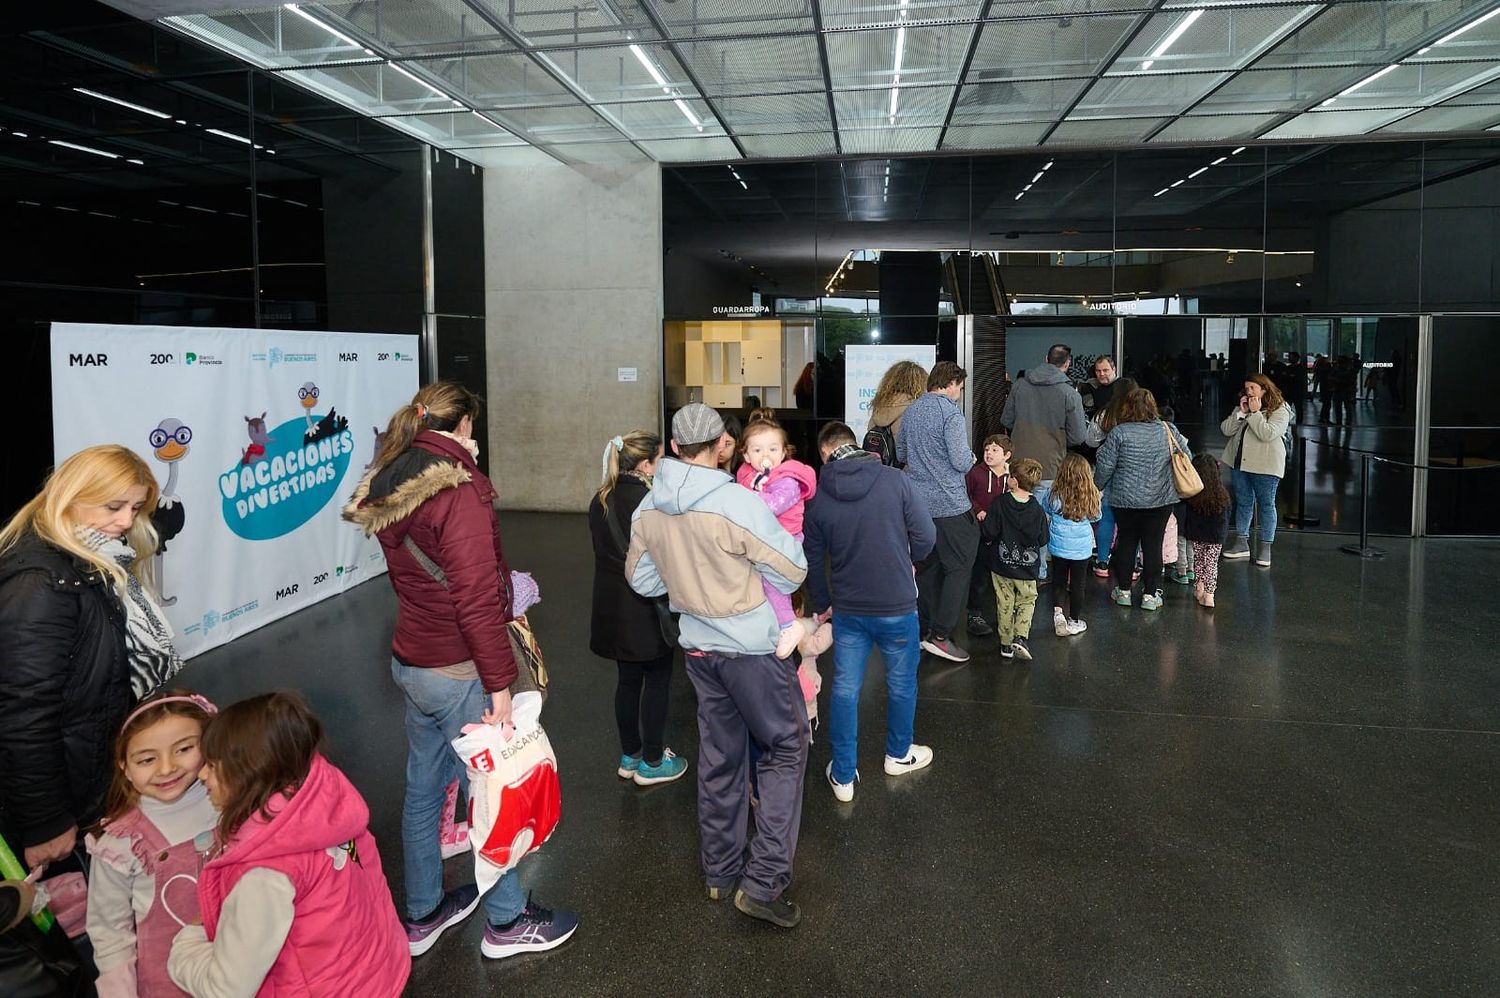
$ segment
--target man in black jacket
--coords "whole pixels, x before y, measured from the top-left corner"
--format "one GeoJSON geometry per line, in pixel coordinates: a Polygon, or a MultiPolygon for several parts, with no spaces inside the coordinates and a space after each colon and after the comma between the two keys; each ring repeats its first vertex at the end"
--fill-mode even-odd
{"type": "Polygon", "coordinates": [[[810,610],[819,616],[831,609],[834,634],[834,673],[829,718],[829,737],[834,755],[826,774],[838,801],[852,801],[856,780],[858,702],[870,649],[878,644],[885,662],[888,697],[885,773],[894,777],[926,767],[932,761],[932,749],[912,742],[916,697],[916,673],[921,654],[913,564],[927,557],[936,543],[936,529],[927,507],[907,476],[858,447],[853,431],[840,421],[827,424],[819,434],[818,444],[823,463],[818,492],[806,517],[804,549],[809,563],[807,581],[810,610]]]}

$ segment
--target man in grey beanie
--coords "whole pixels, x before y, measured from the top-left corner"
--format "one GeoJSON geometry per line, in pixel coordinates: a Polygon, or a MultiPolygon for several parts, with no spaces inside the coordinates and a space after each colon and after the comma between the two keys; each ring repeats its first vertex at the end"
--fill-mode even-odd
{"type": "Polygon", "coordinates": [[[687,672],[697,693],[700,746],[698,779],[701,858],[710,899],[733,898],[742,913],[789,929],[800,921],[800,909],[782,895],[790,881],[800,823],[804,777],[810,740],[805,702],[794,666],[773,654],[780,628],[761,587],[763,577],[781,592],[793,593],[808,573],[801,546],[778,522],[760,498],[717,468],[725,428],[720,414],[700,403],[690,403],[673,415],[672,448],[678,459],[661,462],[649,493],[635,512],[624,572],[633,588],[645,597],[667,595],[672,609],[680,612],[680,639],[687,672]],[[756,835],[746,855],[750,741],[764,749],[756,767],[759,803],[755,813],[756,835]]]}

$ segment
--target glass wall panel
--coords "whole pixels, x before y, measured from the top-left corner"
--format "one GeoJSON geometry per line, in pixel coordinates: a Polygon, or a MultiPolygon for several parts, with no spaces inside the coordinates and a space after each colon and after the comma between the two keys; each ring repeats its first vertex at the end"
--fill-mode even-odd
{"type": "Polygon", "coordinates": [[[1115,201],[1116,293],[1133,292],[1155,298],[1175,299],[1182,305],[1174,311],[1207,314],[1254,314],[1262,310],[1265,150],[1231,146],[1214,148],[1135,151],[1118,153],[1117,184],[1115,201]]]}
{"type": "Polygon", "coordinates": [[[1268,147],[1266,174],[1267,247],[1265,312],[1341,312],[1347,314],[1416,311],[1419,306],[1418,256],[1421,239],[1421,143],[1370,143],[1338,146],[1321,145],[1268,147]]]}
{"type": "Polygon", "coordinates": [[[1433,469],[1428,475],[1427,529],[1430,534],[1500,535],[1500,437],[1500,414],[1478,387],[1500,341],[1500,315],[1479,316],[1436,316],[1433,321],[1433,354],[1431,377],[1431,424],[1428,463],[1433,469]]]}
{"type": "Polygon", "coordinates": [[[1446,142],[1429,142],[1424,145],[1423,168],[1424,178],[1420,251],[1420,287],[1423,310],[1438,312],[1500,311],[1500,144],[1493,140],[1472,139],[1446,142]]]}

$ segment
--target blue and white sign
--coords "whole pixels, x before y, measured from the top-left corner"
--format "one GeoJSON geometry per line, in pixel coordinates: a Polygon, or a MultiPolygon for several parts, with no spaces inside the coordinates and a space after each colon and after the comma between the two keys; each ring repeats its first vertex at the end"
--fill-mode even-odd
{"type": "Polygon", "coordinates": [[[883,376],[892,365],[903,360],[913,361],[930,371],[936,361],[936,345],[907,345],[849,345],[845,347],[845,421],[853,430],[857,441],[862,441],[869,424],[871,404],[883,376]]]}
{"type": "Polygon", "coordinates": [[[164,541],[155,565],[158,584],[184,658],[200,653],[369,579],[385,570],[379,544],[340,519],[341,507],[352,494],[392,413],[410,400],[418,386],[417,337],[405,335],[53,323],[51,335],[54,444],[57,461],[94,443],[120,443],[138,452],[156,471],[163,497],[152,517],[164,541]]]}

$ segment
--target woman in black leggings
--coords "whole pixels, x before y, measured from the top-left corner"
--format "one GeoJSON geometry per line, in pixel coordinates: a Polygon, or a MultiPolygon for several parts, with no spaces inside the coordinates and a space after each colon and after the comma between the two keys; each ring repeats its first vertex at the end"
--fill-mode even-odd
{"type": "Polygon", "coordinates": [[[662,455],[661,437],[644,430],[611,439],[604,452],[603,482],[589,505],[588,515],[595,558],[590,648],[596,655],[617,661],[618,673],[615,708],[621,746],[617,775],[644,787],[679,779],[688,765],[663,744],[675,648],[662,636],[662,610],[632,590],[623,573],[634,511],[650,489],[651,478],[662,455]]]}
{"type": "Polygon", "coordinates": [[[1130,555],[1139,545],[1143,560],[1141,608],[1145,610],[1161,609],[1162,546],[1168,520],[1179,499],[1172,472],[1172,455],[1175,449],[1192,459],[1186,439],[1171,424],[1161,419],[1152,394],[1144,389],[1135,389],[1125,396],[1117,423],[1098,450],[1094,479],[1102,493],[1107,489],[1117,528],[1113,566],[1116,582],[1111,598],[1121,606],[1132,606],[1132,559],[1130,555]]]}

